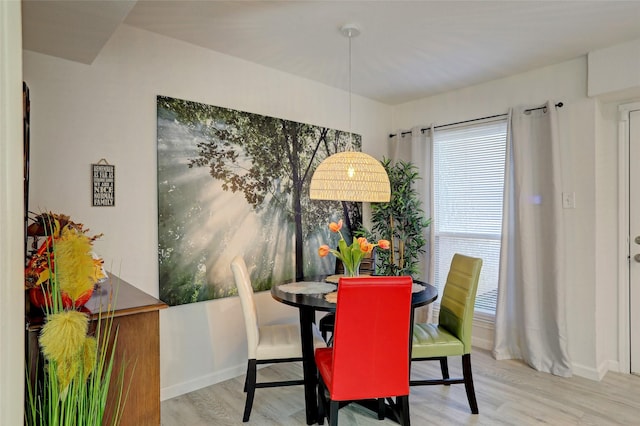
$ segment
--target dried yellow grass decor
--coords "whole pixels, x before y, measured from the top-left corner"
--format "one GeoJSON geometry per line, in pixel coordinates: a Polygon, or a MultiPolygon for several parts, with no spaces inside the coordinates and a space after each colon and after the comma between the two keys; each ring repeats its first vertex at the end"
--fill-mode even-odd
{"type": "Polygon", "coordinates": [[[45,364],[33,369],[34,377],[29,367],[26,372],[26,391],[25,426],[81,426],[116,425],[120,423],[123,409],[127,394],[124,389],[124,366],[115,371],[117,337],[118,333],[113,323],[114,314],[112,300],[117,299],[117,290],[109,295],[108,306],[104,311],[102,301],[98,301],[98,311],[92,313],[82,306],[90,297],[98,280],[105,277],[102,268],[102,260],[92,252],[92,242],[103,234],[91,237],[87,236],[82,224],[72,222],[67,215],[48,213],[37,216],[28,229],[28,234],[34,238],[34,252],[27,262],[25,273],[25,287],[28,291],[33,309],[42,309],[44,323],[38,340],[45,364]],[[38,247],[38,238],[45,238],[38,247]]]}
{"type": "Polygon", "coordinates": [[[84,369],[83,374],[85,381],[89,375],[93,370],[97,360],[97,339],[93,337],[86,337],[84,341],[82,354],[83,364],[84,369]]]}
{"type": "Polygon", "coordinates": [[[65,227],[56,243],[56,250],[55,257],[57,278],[59,281],[60,289],[68,294],[72,300],[76,300],[82,294],[92,288],[94,284],[101,276],[96,276],[100,271],[91,255],[92,245],[92,241],[88,236],[74,228],[69,227],[65,227]]]}
{"type": "Polygon", "coordinates": [[[73,310],[51,314],[41,332],[40,343],[44,356],[50,361],[54,361],[62,397],[66,395],[65,391],[70,382],[78,373],[82,369],[85,380],[93,369],[96,359],[97,344],[95,338],[87,337],[88,323],[88,317],[83,313],[73,310]]]}
{"type": "Polygon", "coordinates": [[[77,356],[82,350],[87,333],[88,327],[88,319],[85,314],[74,310],[58,312],[48,316],[46,324],[42,328],[40,339],[41,349],[46,358],[58,362],[77,356]]]}

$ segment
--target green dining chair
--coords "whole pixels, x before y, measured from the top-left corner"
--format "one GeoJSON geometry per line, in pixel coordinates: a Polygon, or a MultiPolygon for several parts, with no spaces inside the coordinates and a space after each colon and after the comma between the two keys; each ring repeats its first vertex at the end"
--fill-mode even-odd
{"type": "Polygon", "coordinates": [[[471,365],[471,342],[472,324],[475,300],[482,263],[482,259],[470,257],[460,254],[455,254],[452,260],[440,305],[439,320],[438,324],[420,323],[414,325],[412,340],[412,362],[427,360],[439,360],[443,379],[417,380],[410,380],[410,386],[439,385],[446,385],[464,383],[471,412],[478,415],[478,407],[474,389],[471,365]],[[463,378],[449,378],[448,361],[449,356],[462,356],[463,378]]]}

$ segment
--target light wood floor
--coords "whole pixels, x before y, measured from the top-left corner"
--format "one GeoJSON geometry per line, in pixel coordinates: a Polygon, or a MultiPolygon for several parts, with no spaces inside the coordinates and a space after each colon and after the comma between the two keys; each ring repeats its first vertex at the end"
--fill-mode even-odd
{"type": "MultiPolygon", "coordinates": [[[[487,351],[475,350],[472,355],[473,374],[480,414],[475,416],[470,413],[463,385],[412,387],[410,397],[411,422],[413,426],[432,425],[515,425],[520,426],[544,424],[557,426],[572,425],[640,425],[640,377],[614,373],[608,373],[601,383],[578,377],[562,378],[537,372],[518,361],[495,361],[487,351]]],[[[206,388],[162,402],[162,426],[240,425],[246,395],[242,392],[244,375],[206,388]]],[[[304,398],[301,386],[257,390],[249,425],[305,425],[304,398]]],[[[339,425],[393,425],[389,420],[378,421],[374,414],[356,406],[348,406],[339,411],[339,425]]],[[[259,371],[259,377],[269,380],[281,380],[302,375],[300,364],[269,366],[259,371]]],[[[439,364],[435,362],[419,362],[412,365],[413,377],[440,377],[439,364]]],[[[451,376],[460,374],[459,360],[450,359],[451,376]]]]}

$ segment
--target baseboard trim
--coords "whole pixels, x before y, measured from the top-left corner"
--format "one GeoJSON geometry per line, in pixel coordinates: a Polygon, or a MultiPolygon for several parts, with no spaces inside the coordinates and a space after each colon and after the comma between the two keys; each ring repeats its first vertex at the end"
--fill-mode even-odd
{"type": "Polygon", "coordinates": [[[246,373],[246,364],[241,364],[239,365],[199,377],[195,379],[169,386],[160,389],[160,400],[162,401],[170,399],[217,383],[237,377],[246,373]]]}
{"type": "Polygon", "coordinates": [[[601,381],[606,374],[609,370],[609,362],[605,361],[598,366],[598,368],[588,367],[581,364],[572,363],[572,371],[574,375],[596,381],[601,381]]]}
{"type": "Polygon", "coordinates": [[[495,330],[495,326],[494,322],[484,319],[474,318],[473,324],[472,339],[472,346],[491,351],[493,350],[495,330]]]}
{"type": "Polygon", "coordinates": [[[472,337],[472,347],[474,347],[485,350],[490,351],[494,350],[493,349],[493,340],[491,339],[484,339],[476,337],[472,337]]]}
{"type": "Polygon", "coordinates": [[[625,374],[629,374],[629,371],[621,371],[620,364],[620,362],[614,360],[610,360],[606,362],[607,365],[607,369],[608,370],[604,371],[603,378],[606,373],[610,371],[625,374]]]}

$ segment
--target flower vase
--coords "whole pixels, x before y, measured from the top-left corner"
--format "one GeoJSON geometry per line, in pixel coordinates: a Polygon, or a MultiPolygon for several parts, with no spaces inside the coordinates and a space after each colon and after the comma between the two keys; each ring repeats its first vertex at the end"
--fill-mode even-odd
{"type": "Polygon", "coordinates": [[[348,266],[343,263],[344,267],[344,277],[358,277],[359,275],[360,264],[354,265],[351,267],[348,266]]]}

